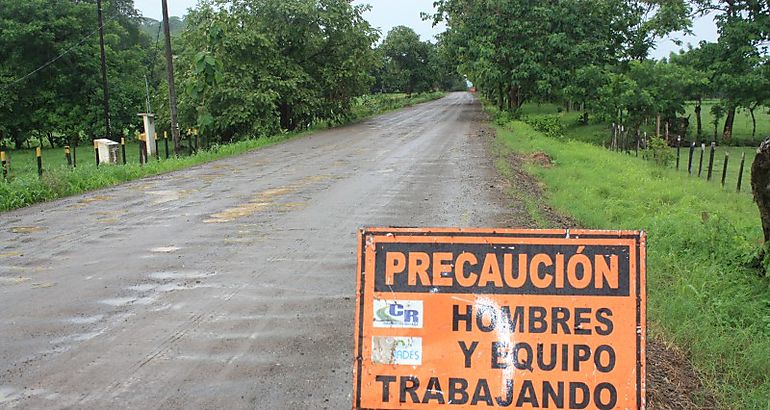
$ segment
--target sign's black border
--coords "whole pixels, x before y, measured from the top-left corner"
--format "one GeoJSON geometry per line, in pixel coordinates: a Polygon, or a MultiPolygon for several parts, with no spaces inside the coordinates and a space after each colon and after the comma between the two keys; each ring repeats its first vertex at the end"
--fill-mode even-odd
{"type": "MultiPolygon", "coordinates": [[[[378,410],[361,408],[361,396],[363,361],[363,331],[365,302],[364,298],[366,286],[365,278],[366,266],[366,247],[367,238],[371,236],[382,236],[391,235],[399,237],[420,236],[507,238],[534,238],[557,239],[572,238],[569,230],[563,230],[558,234],[553,231],[539,233],[535,232],[525,232],[517,233],[493,230],[473,232],[447,231],[432,231],[428,229],[417,231],[375,229],[371,230],[363,229],[359,235],[359,243],[360,259],[358,267],[360,278],[358,313],[358,348],[356,354],[356,375],[354,396],[354,410],[378,410]]],[[[580,231],[579,235],[575,235],[575,239],[633,239],[636,250],[636,298],[636,319],[637,329],[642,329],[641,316],[642,311],[641,298],[641,233],[631,233],[624,231],[613,234],[612,231],[580,231]]],[[[642,393],[642,365],[641,361],[642,349],[642,332],[637,331],[636,343],[637,363],[637,381],[636,385],[637,403],[637,409],[642,409],[643,400],[642,393]]],[[[393,228],[397,229],[409,229],[407,228],[393,228]]]]}

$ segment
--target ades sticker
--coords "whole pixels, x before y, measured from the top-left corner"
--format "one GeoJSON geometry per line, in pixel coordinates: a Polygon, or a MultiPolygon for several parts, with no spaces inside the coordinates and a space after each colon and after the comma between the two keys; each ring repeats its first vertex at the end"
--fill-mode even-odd
{"type": "Polygon", "coordinates": [[[422,337],[403,337],[381,336],[374,336],[372,339],[372,362],[381,364],[400,365],[422,365],[422,337]]]}

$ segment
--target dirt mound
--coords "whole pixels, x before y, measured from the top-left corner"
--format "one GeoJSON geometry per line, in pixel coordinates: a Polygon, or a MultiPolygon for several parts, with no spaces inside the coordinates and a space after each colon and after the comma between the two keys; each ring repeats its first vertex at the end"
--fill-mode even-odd
{"type": "Polygon", "coordinates": [[[550,168],[553,164],[551,157],[547,154],[543,152],[539,151],[529,155],[527,158],[528,162],[539,165],[546,168],[550,168]]]}

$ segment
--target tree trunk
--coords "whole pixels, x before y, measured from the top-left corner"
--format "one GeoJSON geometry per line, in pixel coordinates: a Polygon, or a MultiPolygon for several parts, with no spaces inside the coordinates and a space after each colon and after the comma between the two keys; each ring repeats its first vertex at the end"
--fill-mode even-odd
{"type": "Polygon", "coordinates": [[[661,116],[659,113],[656,117],[656,137],[659,138],[660,138],[661,134],[661,116]]]}
{"type": "Polygon", "coordinates": [[[505,109],[504,92],[502,85],[498,87],[498,101],[497,101],[500,111],[502,111],[505,109]]]}
{"type": "Polygon", "coordinates": [[[755,113],[756,105],[751,107],[750,106],[749,110],[752,120],[752,138],[756,137],[756,120],[755,113]]]}
{"type": "Polygon", "coordinates": [[[53,135],[51,132],[47,132],[47,137],[49,144],[52,149],[56,148],[55,145],[53,135]]]}
{"type": "Polygon", "coordinates": [[[762,143],[752,166],[751,179],[752,189],[754,198],[759,208],[765,242],[770,241],[770,138],[762,143]]]}
{"type": "Polygon", "coordinates": [[[730,105],[727,114],[724,127],[723,134],[723,143],[729,144],[732,140],[734,120],[735,120],[736,108],[734,105],[730,105]]]}
{"type": "Polygon", "coordinates": [[[507,90],[508,95],[508,99],[507,103],[509,112],[514,110],[514,87],[510,85],[507,86],[508,92],[507,90]]]}
{"type": "Polygon", "coordinates": [[[23,147],[24,139],[23,139],[20,131],[16,129],[13,133],[13,137],[15,148],[15,149],[19,150],[24,148],[23,147]]]}
{"type": "Polygon", "coordinates": [[[702,98],[699,97],[696,104],[695,108],[695,112],[697,125],[697,139],[701,138],[703,134],[702,117],[702,98]]]}

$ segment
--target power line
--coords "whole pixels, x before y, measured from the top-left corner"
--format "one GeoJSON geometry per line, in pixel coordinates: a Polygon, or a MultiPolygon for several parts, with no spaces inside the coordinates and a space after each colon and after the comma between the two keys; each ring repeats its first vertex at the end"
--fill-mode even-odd
{"type": "Polygon", "coordinates": [[[20,82],[25,80],[38,72],[44,69],[53,64],[68,54],[72,51],[79,47],[94,35],[98,33],[114,16],[107,18],[103,25],[99,27],[95,30],[81,39],[78,43],[66,50],[61,54],[45,63],[27,74],[21,77],[16,79],[5,85],[6,90],[7,89],[16,84],[20,82]]]}

